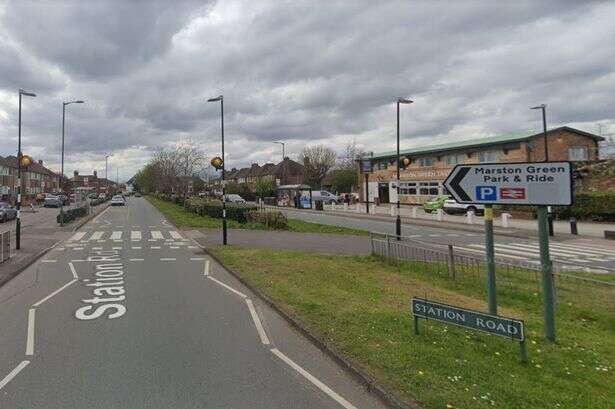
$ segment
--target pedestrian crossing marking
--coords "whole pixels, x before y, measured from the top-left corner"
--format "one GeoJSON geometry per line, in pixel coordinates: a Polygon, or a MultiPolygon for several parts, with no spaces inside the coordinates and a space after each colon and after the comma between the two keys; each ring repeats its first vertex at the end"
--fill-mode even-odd
{"type": "Polygon", "coordinates": [[[96,231],[90,236],[90,240],[100,240],[102,237],[104,233],[103,231],[96,231]]]}
{"type": "MultiPolygon", "coordinates": [[[[571,245],[564,245],[560,243],[554,243],[550,245],[550,255],[556,257],[556,261],[564,261],[572,263],[606,262],[611,259],[608,255],[608,251],[601,252],[597,251],[588,251],[582,246],[578,247],[571,245]]],[[[494,248],[496,256],[505,257],[515,259],[540,258],[540,246],[536,243],[524,243],[502,244],[494,244],[494,248]]],[[[470,244],[466,247],[459,247],[457,248],[474,253],[484,253],[486,246],[483,244],[470,244]]]]}
{"type": "Polygon", "coordinates": [[[136,241],[141,240],[141,231],[131,231],[131,240],[136,241]]]}
{"type": "Polygon", "coordinates": [[[82,239],[87,233],[88,232],[77,232],[68,240],[71,241],[78,241],[82,239]]]}
{"type": "Polygon", "coordinates": [[[121,240],[123,231],[113,231],[111,235],[110,239],[115,240],[121,240]]]}
{"type": "Polygon", "coordinates": [[[153,239],[163,239],[164,237],[160,231],[152,231],[150,232],[153,239]]]}
{"type": "Polygon", "coordinates": [[[183,239],[183,238],[179,232],[175,231],[169,231],[169,233],[173,239],[183,239]]]}

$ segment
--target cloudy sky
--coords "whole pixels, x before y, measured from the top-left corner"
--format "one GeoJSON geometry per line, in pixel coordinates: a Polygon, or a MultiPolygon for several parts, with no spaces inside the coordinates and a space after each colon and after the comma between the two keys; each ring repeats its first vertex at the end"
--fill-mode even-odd
{"type": "Polygon", "coordinates": [[[539,114],[527,107],[546,102],[550,126],[568,124],[597,134],[599,123],[604,124],[603,132],[615,132],[615,2],[541,1],[296,1],[230,0],[218,1],[17,1],[0,2],[0,155],[15,154],[17,143],[17,90],[22,87],[39,95],[23,101],[23,151],[59,169],[62,100],[85,99],[87,104],[67,107],[66,173],[104,170],[104,153],[110,152],[110,177],[119,169],[120,179],[130,178],[157,148],[184,142],[199,143],[210,157],[219,154],[219,106],[205,100],[224,93],[227,166],[236,167],[280,159],[280,146],[271,142],[282,139],[291,158],[308,144],[325,144],[341,152],[345,144],[354,141],[366,150],[383,151],[395,148],[395,97],[404,95],[416,101],[402,109],[402,147],[530,129],[540,130],[539,114]]]}

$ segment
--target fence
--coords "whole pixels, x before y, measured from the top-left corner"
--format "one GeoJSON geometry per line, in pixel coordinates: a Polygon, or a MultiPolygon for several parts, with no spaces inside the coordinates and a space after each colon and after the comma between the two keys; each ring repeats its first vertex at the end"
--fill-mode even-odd
{"type": "MultiPolygon", "coordinates": [[[[479,290],[486,289],[486,259],[477,254],[466,254],[460,251],[456,251],[454,246],[430,243],[406,237],[397,240],[397,236],[388,234],[370,233],[371,255],[383,257],[392,261],[410,264],[418,272],[424,275],[442,277],[461,284],[470,284],[479,290]]],[[[558,302],[567,302],[591,299],[592,303],[596,302],[601,306],[615,310],[615,280],[609,282],[609,273],[615,275],[615,271],[601,269],[602,273],[598,274],[585,271],[586,266],[578,266],[578,271],[574,271],[574,265],[566,263],[553,262],[553,273],[556,297],[558,302]]],[[[538,295],[542,292],[541,267],[539,263],[530,261],[509,261],[496,258],[496,272],[498,292],[512,290],[538,295]]]]}
{"type": "Polygon", "coordinates": [[[8,230],[6,231],[0,232],[0,263],[7,261],[12,255],[12,251],[14,248],[14,230],[8,230]]]}

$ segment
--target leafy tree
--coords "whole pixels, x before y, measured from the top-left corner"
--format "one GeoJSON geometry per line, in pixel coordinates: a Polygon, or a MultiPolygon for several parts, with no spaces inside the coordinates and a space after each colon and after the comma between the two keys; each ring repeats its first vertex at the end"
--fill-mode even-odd
{"type": "Polygon", "coordinates": [[[255,186],[255,190],[256,196],[262,198],[267,197],[271,197],[276,195],[276,186],[274,181],[268,178],[261,177],[257,179],[255,186]]]}
{"type": "Polygon", "coordinates": [[[337,158],[335,151],[323,145],[318,145],[311,147],[306,147],[301,151],[300,156],[302,159],[304,167],[304,182],[314,188],[319,188],[321,185],[328,172],[335,166],[337,158]]]}

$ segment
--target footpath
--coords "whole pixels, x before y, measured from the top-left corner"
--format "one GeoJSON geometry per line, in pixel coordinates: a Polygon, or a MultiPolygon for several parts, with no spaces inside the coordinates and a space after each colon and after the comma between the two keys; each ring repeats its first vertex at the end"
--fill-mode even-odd
{"type": "Polygon", "coordinates": [[[72,233],[88,221],[106,209],[107,205],[103,205],[92,208],[92,214],[67,224],[63,227],[59,226],[56,221],[57,209],[40,209],[35,213],[22,213],[21,249],[15,250],[15,229],[14,222],[7,226],[3,226],[2,231],[11,230],[11,249],[12,255],[10,259],[3,263],[0,263],[0,287],[1,287],[44,255],[58,243],[70,237],[72,233]]]}

